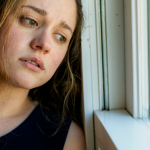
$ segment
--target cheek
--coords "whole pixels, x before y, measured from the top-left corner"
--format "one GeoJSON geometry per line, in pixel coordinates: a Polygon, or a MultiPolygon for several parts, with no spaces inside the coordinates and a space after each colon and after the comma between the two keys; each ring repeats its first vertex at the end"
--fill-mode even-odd
{"type": "Polygon", "coordinates": [[[14,49],[13,48],[17,47],[16,48],[18,47],[20,42],[18,37],[20,36],[16,33],[17,34],[13,33],[10,33],[7,39],[6,43],[6,47],[7,51],[11,51],[10,52],[14,49]]]}
{"type": "Polygon", "coordinates": [[[12,27],[10,31],[6,41],[5,48],[10,55],[13,55],[13,53],[17,53],[17,54],[21,53],[25,43],[27,42],[25,41],[29,38],[25,35],[27,34],[25,34],[19,30],[18,29],[17,27],[13,26],[12,27]]]}
{"type": "Polygon", "coordinates": [[[10,45],[14,44],[12,45],[16,44],[17,47],[17,43],[19,42],[19,37],[21,37],[21,36],[18,29],[17,30],[17,26],[16,28],[13,24],[9,32],[7,39],[7,43],[11,44],[10,45]]]}
{"type": "MultiPolygon", "coordinates": [[[[57,53],[53,52],[50,53],[53,63],[52,62],[53,65],[52,66],[54,74],[55,72],[56,71],[63,60],[66,54],[67,50],[59,50],[57,53]]],[[[50,66],[50,68],[51,68],[51,67],[50,66]]]]}

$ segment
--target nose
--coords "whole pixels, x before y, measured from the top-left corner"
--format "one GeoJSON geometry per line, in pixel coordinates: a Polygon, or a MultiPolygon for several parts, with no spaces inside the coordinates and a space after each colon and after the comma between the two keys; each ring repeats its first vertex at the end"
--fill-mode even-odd
{"type": "Polygon", "coordinates": [[[30,44],[30,47],[35,50],[39,50],[43,51],[44,54],[48,54],[50,51],[51,47],[51,43],[50,36],[48,34],[44,33],[43,34],[33,39],[30,44]]]}

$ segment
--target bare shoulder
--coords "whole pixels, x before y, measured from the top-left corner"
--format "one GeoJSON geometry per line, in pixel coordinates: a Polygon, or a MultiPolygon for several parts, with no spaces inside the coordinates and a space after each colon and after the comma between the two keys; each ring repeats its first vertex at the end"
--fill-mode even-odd
{"type": "Polygon", "coordinates": [[[86,150],[85,145],[85,141],[84,134],[82,130],[76,123],[72,121],[69,131],[69,133],[68,133],[64,148],[63,150],[86,150]]]}

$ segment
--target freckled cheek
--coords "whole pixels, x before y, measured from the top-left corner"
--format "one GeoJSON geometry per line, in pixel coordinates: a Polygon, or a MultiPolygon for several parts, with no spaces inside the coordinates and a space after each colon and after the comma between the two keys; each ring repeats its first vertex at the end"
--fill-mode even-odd
{"type": "Polygon", "coordinates": [[[58,69],[58,67],[61,63],[63,60],[65,56],[66,52],[61,51],[63,52],[58,53],[56,58],[57,58],[55,61],[55,65],[58,69]]]}
{"type": "Polygon", "coordinates": [[[28,39],[26,35],[18,31],[17,30],[16,28],[12,28],[10,31],[7,39],[5,49],[6,47],[6,49],[11,55],[15,52],[20,53],[22,52],[22,48],[24,45],[27,39],[28,39]]]}
{"type": "Polygon", "coordinates": [[[52,70],[53,70],[53,73],[55,73],[55,71],[57,70],[62,61],[62,62],[65,56],[66,53],[66,51],[61,51],[56,53],[51,53],[51,65],[52,65],[50,68],[52,68],[49,70],[50,71],[50,75],[52,73],[52,70]],[[51,69],[53,69],[51,70],[51,69]]]}

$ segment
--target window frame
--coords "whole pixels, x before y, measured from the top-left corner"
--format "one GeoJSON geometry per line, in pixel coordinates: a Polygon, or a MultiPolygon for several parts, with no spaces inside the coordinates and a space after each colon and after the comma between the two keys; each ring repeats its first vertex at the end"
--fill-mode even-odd
{"type": "Polygon", "coordinates": [[[83,90],[83,96],[82,94],[83,99],[83,103],[82,107],[84,118],[83,123],[84,121],[84,128],[86,143],[87,150],[94,150],[94,124],[93,111],[96,109],[100,110],[99,109],[99,100],[98,81],[97,62],[97,58],[96,35],[96,30],[95,9],[95,5],[94,1],[86,0],[82,0],[84,17],[85,18],[84,23],[84,29],[82,35],[82,72],[83,86],[82,84],[83,90]],[[91,46],[93,49],[93,53],[91,53],[91,46]],[[92,31],[94,33],[92,37],[91,35],[92,31]],[[93,76],[96,75],[96,77],[93,76]],[[95,99],[94,101],[92,100],[95,99]]]}
{"type": "MultiPolygon", "coordinates": [[[[94,127],[96,126],[93,115],[93,111],[101,111],[102,107],[103,91],[101,87],[102,82],[102,74],[101,61],[102,63],[101,49],[102,45],[101,40],[101,31],[99,19],[100,17],[98,13],[96,13],[100,11],[98,5],[100,0],[82,0],[83,7],[83,11],[85,16],[85,25],[84,30],[82,34],[82,67],[83,89],[83,103],[82,108],[84,116],[84,127],[86,140],[87,150],[94,150],[98,146],[94,147],[97,140],[94,134],[96,132],[100,132],[94,127]]],[[[115,86],[118,87],[117,82],[112,89],[112,83],[111,87],[108,91],[114,94],[116,98],[111,98],[109,105],[110,110],[124,108],[122,109],[126,109],[133,118],[142,118],[142,110],[141,97],[139,93],[140,83],[139,67],[140,63],[140,54],[138,53],[140,48],[139,42],[140,38],[140,27],[138,23],[140,22],[139,17],[139,0],[113,0],[114,3],[116,3],[119,11],[119,2],[124,3],[125,10],[123,16],[124,20],[123,24],[124,28],[124,36],[122,33],[122,38],[125,42],[123,46],[121,46],[123,52],[125,49],[124,56],[125,61],[120,61],[121,64],[125,66],[124,71],[119,77],[122,77],[123,74],[125,74],[124,79],[120,79],[125,81],[125,86],[123,81],[121,81],[125,89],[126,94],[122,97],[117,95],[117,90],[113,90],[113,88],[116,89],[115,86]]],[[[146,126],[144,122],[140,120],[138,122],[141,126],[146,126]]],[[[110,75],[111,73],[111,62],[108,67],[110,75]]],[[[105,0],[109,3],[112,2],[112,0],[105,0]]],[[[112,78],[109,78],[109,82],[112,82],[112,78]]],[[[115,71],[119,71],[120,66],[115,71]]],[[[110,6],[115,8],[113,4],[110,6]]],[[[109,8],[106,12],[108,12],[109,8]]],[[[108,53],[112,51],[108,51],[108,53]]],[[[110,40],[111,43],[111,37],[110,40]]]]}
{"type": "MultiPolygon", "coordinates": [[[[94,150],[94,137],[95,139],[94,132],[95,132],[94,128],[94,124],[93,111],[96,110],[102,110],[102,87],[100,86],[102,78],[102,71],[101,64],[102,60],[101,55],[101,42],[100,44],[101,37],[96,33],[100,33],[100,23],[98,19],[100,16],[95,12],[100,11],[98,6],[99,0],[82,0],[84,16],[85,16],[85,26],[82,35],[82,68],[83,88],[83,96],[82,94],[83,99],[83,103],[82,108],[84,116],[84,127],[86,140],[87,150],[94,150]]],[[[125,108],[125,97],[120,104],[120,102],[119,102],[116,108],[125,108]]],[[[110,108],[112,109],[113,107],[110,103],[110,108]]],[[[117,102],[114,98],[116,104],[119,99],[118,97],[117,102]]],[[[117,0],[115,1],[119,1],[121,0],[117,0]]]]}

